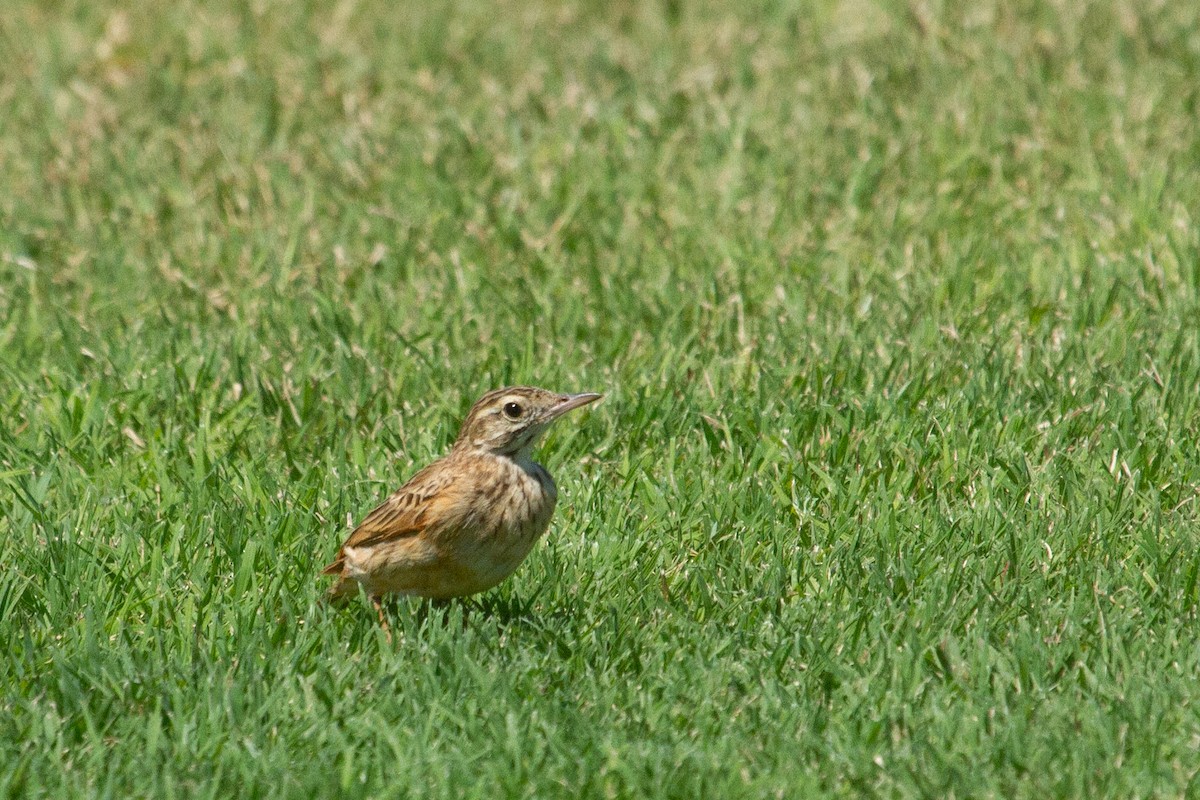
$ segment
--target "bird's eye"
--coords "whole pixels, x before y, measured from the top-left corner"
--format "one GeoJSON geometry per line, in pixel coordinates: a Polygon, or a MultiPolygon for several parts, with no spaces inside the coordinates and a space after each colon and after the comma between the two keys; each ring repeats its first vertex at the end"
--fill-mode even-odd
{"type": "Polygon", "coordinates": [[[521,405],[515,402],[508,402],[503,407],[503,412],[506,417],[514,420],[520,417],[523,411],[521,405]]]}

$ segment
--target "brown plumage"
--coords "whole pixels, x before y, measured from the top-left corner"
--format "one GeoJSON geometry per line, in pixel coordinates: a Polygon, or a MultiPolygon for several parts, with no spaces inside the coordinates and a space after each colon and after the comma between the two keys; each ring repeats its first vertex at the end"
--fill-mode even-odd
{"type": "Polygon", "coordinates": [[[324,574],[339,576],[329,593],[332,600],[356,594],[360,585],[378,606],[381,596],[392,593],[443,599],[473,594],[490,589],[516,570],[548,526],[558,497],[555,485],[546,469],[532,460],[532,449],[552,422],[566,412],[599,399],[600,394],[561,394],[531,387],[510,387],[489,392],[473,405],[450,452],[417,473],[382,504],[368,514],[342,545],[335,561],[324,569],[324,574]]]}

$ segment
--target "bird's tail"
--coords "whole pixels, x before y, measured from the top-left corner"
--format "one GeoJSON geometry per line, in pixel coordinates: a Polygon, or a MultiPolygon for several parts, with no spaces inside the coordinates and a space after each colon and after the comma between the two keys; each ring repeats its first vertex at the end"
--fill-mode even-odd
{"type": "Polygon", "coordinates": [[[344,567],[344,560],[340,557],[322,570],[322,575],[334,575],[339,577],[329,589],[326,595],[326,601],[334,605],[341,605],[358,594],[359,588],[358,582],[343,575],[344,567]]]}

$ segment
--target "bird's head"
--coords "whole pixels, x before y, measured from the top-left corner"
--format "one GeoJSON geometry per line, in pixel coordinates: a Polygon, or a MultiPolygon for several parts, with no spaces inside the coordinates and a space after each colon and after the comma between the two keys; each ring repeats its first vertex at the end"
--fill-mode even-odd
{"type": "Polygon", "coordinates": [[[564,394],[533,387],[508,387],[488,392],[473,405],[461,429],[454,448],[481,449],[498,454],[512,456],[529,451],[553,422],[567,412],[600,399],[601,395],[596,393],[564,394]]]}

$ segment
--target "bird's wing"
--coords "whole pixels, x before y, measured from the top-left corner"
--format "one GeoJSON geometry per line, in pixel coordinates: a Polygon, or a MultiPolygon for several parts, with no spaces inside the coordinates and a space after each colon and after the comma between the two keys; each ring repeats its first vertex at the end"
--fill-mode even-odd
{"type": "Polygon", "coordinates": [[[436,462],[420,472],[365,517],[342,545],[335,561],[323,570],[323,574],[339,574],[342,570],[344,561],[343,554],[346,549],[366,547],[420,535],[426,528],[431,505],[438,505],[437,499],[443,495],[453,478],[453,471],[439,468],[436,462]]]}

